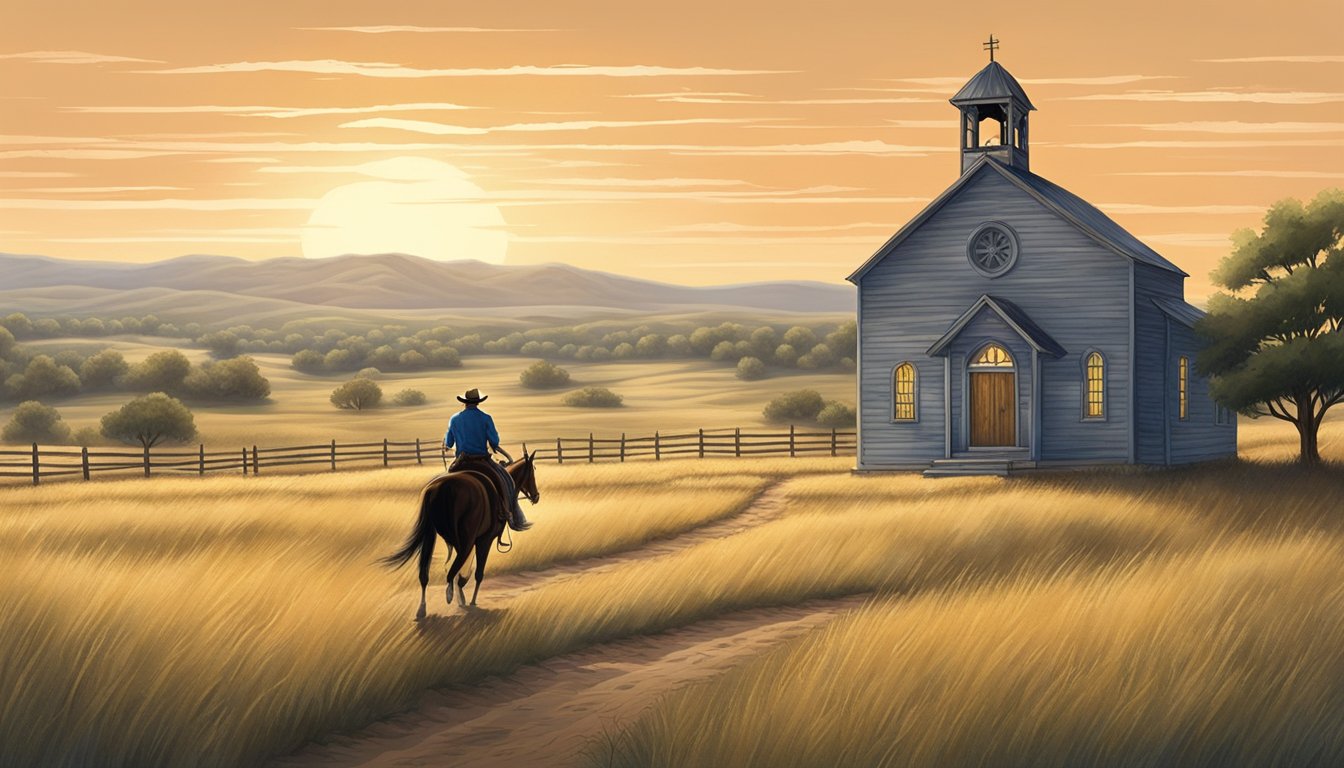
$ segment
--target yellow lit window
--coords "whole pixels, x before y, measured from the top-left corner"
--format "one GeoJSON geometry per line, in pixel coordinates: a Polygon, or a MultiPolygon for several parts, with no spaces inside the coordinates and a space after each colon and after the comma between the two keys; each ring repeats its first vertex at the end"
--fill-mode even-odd
{"type": "Polygon", "coordinates": [[[970,365],[977,367],[1003,367],[1010,368],[1014,365],[1012,358],[1006,349],[996,344],[988,344],[970,365]]]}
{"type": "Polygon", "coordinates": [[[1178,372],[1178,411],[1180,420],[1186,420],[1188,417],[1188,373],[1189,365],[1187,357],[1181,356],[1179,359],[1178,372]]]}
{"type": "Polygon", "coordinates": [[[1100,353],[1093,352],[1088,355],[1086,362],[1087,404],[1086,415],[1090,418],[1099,418],[1104,417],[1105,380],[1104,371],[1104,360],[1100,353]]]}
{"type": "Polygon", "coordinates": [[[916,373],[912,363],[902,363],[894,371],[894,420],[914,421],[916,417],[915,395],[916,373]]]}

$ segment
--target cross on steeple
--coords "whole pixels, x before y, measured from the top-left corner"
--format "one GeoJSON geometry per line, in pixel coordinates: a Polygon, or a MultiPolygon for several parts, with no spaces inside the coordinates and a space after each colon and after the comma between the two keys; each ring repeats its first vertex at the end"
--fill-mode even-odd
{"type": "Polygon", "coordinates": [[[994,52],[1000,47],[999,42],[991,33],[989,40],[983,44],[983,49],[989,51],[990,55],[990,61],[994,62],[994,52]]]}

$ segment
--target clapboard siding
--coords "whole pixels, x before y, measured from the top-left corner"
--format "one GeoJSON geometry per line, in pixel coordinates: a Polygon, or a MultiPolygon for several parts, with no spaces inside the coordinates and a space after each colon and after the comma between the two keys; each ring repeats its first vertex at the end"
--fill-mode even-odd
{"type": "Polygon", "coordinates": [[[1236,415],[1226,424],[1217,424],[1216,405],[1209,396],[1208,380],[1195,373],[1195,360],[1202,343],[1193,331],[1185,325],[1167,318],[1171,351],[1169,362],[1170,378],[1167,389],[1170,436],[1170,464],[1179,464],[1236,456],[1236,415]],[[1184,420],[1178,419],[1178,361],[1180,356],[1186,356],[1190,363],[1188,402],[1188,417],[1184,420]]]}
{"type": "Polygon", "coordinates": [[[1142,264],[1135,264],[1135,335],[1136,355],[1135,376],[1137,401],[1149,405],[1138,409],[1136,416],[1136,459],[1139,463],[1162,464],[1166,462],[1165,425],[1171,413],[1165,400],[1166,381],[1174,376],[1166,361],[1166,315],[1152,302],[1154,297],[1183,300],[1183,279],[1181,275],[1142,264]]]}
{"type": "MultiPolygon", "coordinates": [[[[943,207],[859,278],[862,370],[860,376],[861,468],[903,465],[939,458],[945,454],[944,360],[927,356],[927,349],[984,293],[1014,302],[1068,352],[1060,359],[1041,357],[1042,458],[1126,459],[1132,409],[1129,399],[1130,260],[1097,242],[988,166],[981,166],[943,207]],[[966,257],[967,238],[987,219],[1004,222],[1017,232],[1021,253],[1015,268],[999,278],[986,278],[971,268],[966,257]],[[1081,356],[1089,349],[1102,349],[1107,358],[1108,418],[1103,422],[1086,422],[1081,418],[1084,387],[1081,356]],[[919,422],[891,423],[891,372],[896,364],[909,360],[919,370],[919,422]]],[[[958,386],[966,361],[954,354],[952,380],[958,386]]],[[[965,436],[953,418],[954,445],[965,445],[965,436]]],[[[1030,372],[1030,354],[1019,358],[1018,370],[1030,372]]],[[[1018,420],[1023,430],[1029,425],[1029,404],[1018,420]]],[[[1031,388],[1019,385],[1019,399],[1030,396],[1031,388]]],[[[961,392],[953,392],[954,409],[961,392]]]]}

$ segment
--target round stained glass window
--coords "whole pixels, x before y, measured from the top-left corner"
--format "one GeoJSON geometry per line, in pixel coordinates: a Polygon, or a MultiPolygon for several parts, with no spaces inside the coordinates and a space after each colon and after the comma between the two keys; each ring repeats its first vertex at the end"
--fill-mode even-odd
{"type": "Polygon", "coordinates": [[[980,225],[971,235],[968,242],[968,259],[975,270],[985,276],[996,277],[1006,273],[1016,262],[1019,250],[1017,238],[1012,229],[1005,224],[998,222],[991,222],[980,225]]]}

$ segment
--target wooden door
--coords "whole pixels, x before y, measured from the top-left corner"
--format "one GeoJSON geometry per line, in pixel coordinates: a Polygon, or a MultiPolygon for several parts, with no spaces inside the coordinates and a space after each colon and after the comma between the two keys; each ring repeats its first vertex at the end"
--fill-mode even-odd
{"type": "Polygon", "coordinates": [[[971,446],[1016,446],[1016,411],[1014,393],[1014,374],[1010,372],[972,372],[970,376],[971,388],[971,446]]]}

